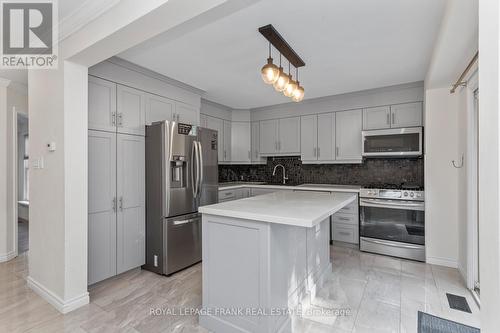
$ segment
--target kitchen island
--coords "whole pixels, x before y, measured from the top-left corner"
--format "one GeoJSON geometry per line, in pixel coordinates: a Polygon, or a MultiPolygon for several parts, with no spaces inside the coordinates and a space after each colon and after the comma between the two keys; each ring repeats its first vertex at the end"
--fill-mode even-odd
{"type": "Polygon", "coordinates": [[[283,191],[201,207],[198,209],[203,215],[203,311],[200,317],[200,325],[214,332],[289,332],[291,328],[291,319],[289,311],[295,309],[304,297],[313,296],[317,287],[321,285],[322,279],[327,271],[331,270],[329,251],[329,217],[358,198],[355,193],[327,192],[283,191]]]}

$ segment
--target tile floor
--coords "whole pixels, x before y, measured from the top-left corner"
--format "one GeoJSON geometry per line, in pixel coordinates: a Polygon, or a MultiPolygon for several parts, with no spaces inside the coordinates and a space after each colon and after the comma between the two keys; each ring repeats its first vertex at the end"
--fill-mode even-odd
{"type": "MultiPolygon", "coordinates": [[[[479,328],[479,309],[465,288],[457,270],[364,253],[354,249],[337,244],[331,247],[333,271],[308,307],[313,310],[330,309],[349,309],[348,315],[341,316],[304,313],[302,317],[293,317],[293,331],[313,333],[320,332],[417,332],[417,311],[423,311],[479,328]],[[469,314],[447,308],[446,291],[466,296],[473,313],[469,314]]],[[[153,332],[208,332],[199,326],[197,316],[150,315],[150,308],[200,307],[201,301],[201,266],[200,263],[169,278],[136,269],[90,287],[91,304],[65,315],[59,313],[26,286],[28,256],[26,252],[10,262],[0,264],[0,332],[153,332]]]]}

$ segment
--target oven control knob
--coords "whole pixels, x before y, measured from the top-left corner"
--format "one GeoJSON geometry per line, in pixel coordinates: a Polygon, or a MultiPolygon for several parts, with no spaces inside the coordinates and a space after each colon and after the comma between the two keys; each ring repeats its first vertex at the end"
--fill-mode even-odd
{"type": "Polygon", "coordinates": [[[407,197],[408,196],[408,192],[404,192],[404,196],[407,197]]]}
{"type": "Polygon", "coordinates": [[[414,193],[412,192],[411,191],[410,195],[413,199],[414,196],[414,193]]]}

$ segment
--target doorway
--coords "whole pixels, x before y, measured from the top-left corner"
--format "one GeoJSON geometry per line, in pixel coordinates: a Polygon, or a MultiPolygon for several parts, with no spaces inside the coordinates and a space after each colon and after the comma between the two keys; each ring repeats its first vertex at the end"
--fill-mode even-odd
{"type": "Polygon", "coordinates": [[[29,127],[28,116],[21,113],[17,113],[17,204],[17,232],[18,254],[28,251],[29,245],[29,127]]]}

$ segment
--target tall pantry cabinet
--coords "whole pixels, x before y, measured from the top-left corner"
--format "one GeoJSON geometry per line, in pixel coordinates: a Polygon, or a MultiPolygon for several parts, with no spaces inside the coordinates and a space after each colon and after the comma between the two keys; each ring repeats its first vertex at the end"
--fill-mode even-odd
{"type": "Polygon", "coordinates": [[[89,76],[89,97],[88,170],[89,174],[88,201],[88,281],[89,285],[145,264],[145,139],[146,93],[105,80],[89,76]]]}

